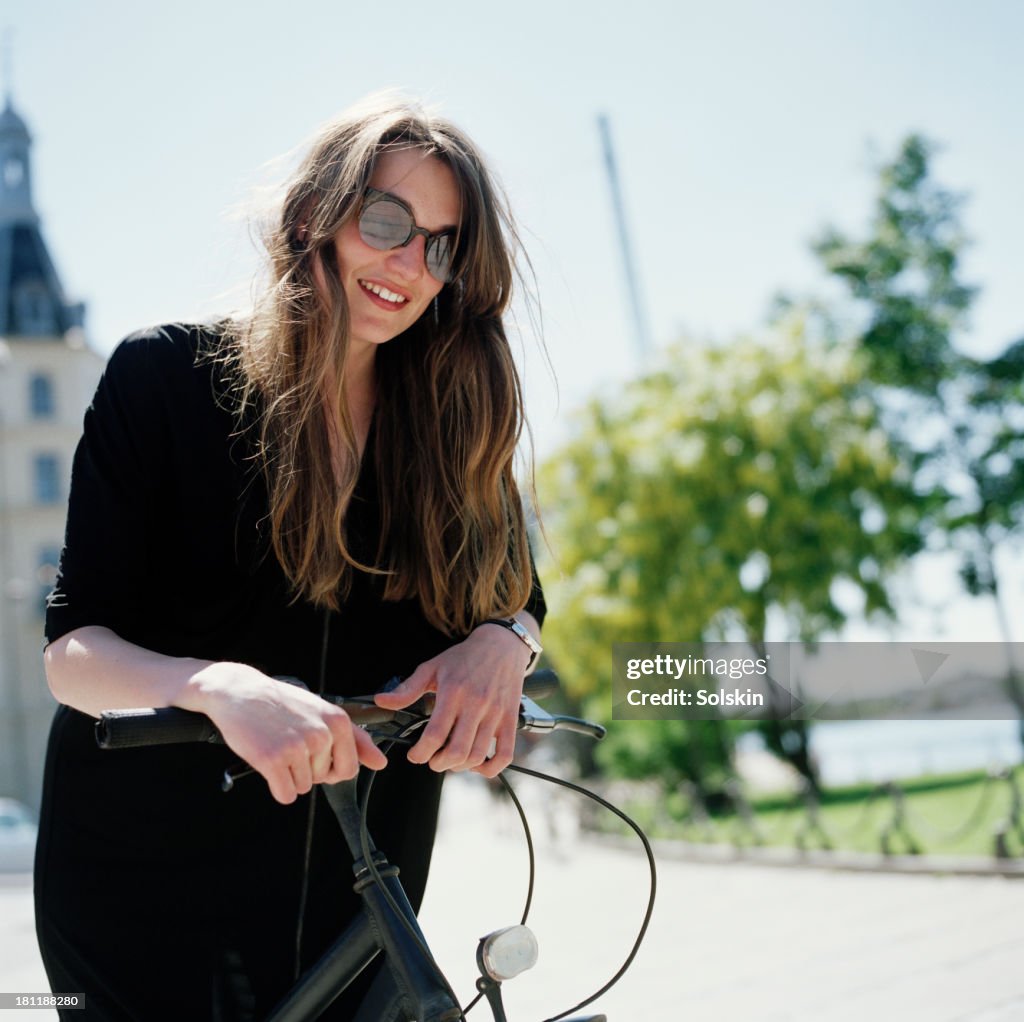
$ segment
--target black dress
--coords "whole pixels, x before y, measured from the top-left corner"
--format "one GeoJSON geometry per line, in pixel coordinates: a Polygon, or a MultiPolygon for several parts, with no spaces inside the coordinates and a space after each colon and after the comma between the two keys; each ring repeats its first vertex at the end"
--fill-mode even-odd
{"type": "MultiPolygon", "coordinates": [[[[331,943],[355,909],[350,856],[321,795],[301,797],[289,807],[276,803],[262,778],[249,778],[225,796],[217,780],[234,755],[223,747],[189,746],[101,752],[94,743],[92,718],[63,705],[56,712],[48,749],[35,873],[37,932],[53,991],[85,993],[87,1008],[67,1018],[126,1022],[261,1019],[292,982],[331,943]]],[[[342,612],[328,615],[304,601],[294,602],[265,535],[266,492],[230,405],[222,364],[208,356],[224,343],[216,329],[175,325],[132,335],[114,351],[89,410],[73,467],[67,530],[58,583],[46,614],[48,642],[82,625],[105,625],[130,642],[164,654],[250,663],[269,674],[299,677],[316,689],[326,643],[325,691],[346,694],[373,692],[395,675],[404,675],[454,642],[427,623],[416,601],[385,602],[371,576],[358,574],[342,612]]],[[[395,750],[375,786],[370,825],[378,844],[396,864],[414,907],[422,899],[436,823],[441,777],[395,750]]],[[[372,559],[380,526],[372,457],[366,455],[346,522],[355,551],[372,559]]],[[[350,1018],[351,1004],[342,1000],[323,1018],[350,1018]]],[[[544,601],[536,584],[529,610],[542,619],[544,601]]]]}

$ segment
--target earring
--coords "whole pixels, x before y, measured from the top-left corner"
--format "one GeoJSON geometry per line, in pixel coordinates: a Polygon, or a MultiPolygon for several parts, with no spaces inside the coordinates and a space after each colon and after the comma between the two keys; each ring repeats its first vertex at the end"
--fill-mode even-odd
{"type": "Polygon", "coordinates": [[[439,325],[440,316],[439,309],[439,301],[437,295],[433,300],[433,317],[435,328],[439,325]]]}

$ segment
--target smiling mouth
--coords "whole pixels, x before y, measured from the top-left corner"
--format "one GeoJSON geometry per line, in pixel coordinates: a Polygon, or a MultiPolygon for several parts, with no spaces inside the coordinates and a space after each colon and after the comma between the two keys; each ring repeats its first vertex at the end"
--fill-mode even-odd
{"type": "Polygon", "coordinates": [[[386,301],[398,306],[405,304],[407,300],[405,296],[393,292],[377,284],[359,280],[358,283],[363,289],[386,301]]]}

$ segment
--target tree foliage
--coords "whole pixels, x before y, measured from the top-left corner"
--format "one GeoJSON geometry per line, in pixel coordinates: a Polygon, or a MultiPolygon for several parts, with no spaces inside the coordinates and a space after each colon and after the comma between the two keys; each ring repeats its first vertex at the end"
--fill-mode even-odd
{"type": "MultiPolygon", "coordinates": [[[[860,321],[854,340],[864,359],[888,428],[914,472],[917,489],[940,514],[922,516],[921,531],[936,545],[959,553],[961,579],[968,594],[992,598],[1005,642],[1014,639],[997,571],[997,551],[1020,536],[1024,506],[1024,338],[990,359],[972,357],[961,350],[977,289],[964,282],[961,257],[967,240],[959,218],[964,200],[936,182],[932,173],[935,145],[914,134],[905,140],[893,160],[881,168],[874,212],[863,237],[855,238],[829,228],[814,246],[827,271],[845,284],[860,321]]],[[[1024,719],[1024,690],[1012,664],[1007,688],[1024,719]]]]}
{"type": "MultiPolygon", "coordinates": [[[[887,583],[891,572],[927,546],[957,550],[966,591],[993,598],[1007,640],[1011,630],[997,571],[997,552],[1020,535],[1024,513],[1024,338],[989,360],[967,356],[959,347],[977,291],[963,277],[962,198],[934,181],[932,144],[915,134],[879,172],[877,198],[864,231],[856,236],[830,227],[813,244],[825,270],[848,292],[843,302],[787,303],[763,342],[739,341],[724,348],[678,345],[659,368],[581,410],[572,439],[540,470],[540,493],[554,560],[544,571],[554,612],[546,629],[546,645],[576,699],[597,701],[610,692],[611,644],[620,641],[811,639],[838,630],[850,614],[894,614],[887,583]]],[[[627,776],[659,775],[671,786],[686,778],[703,785],[728,773],[732,736],[715,722],[617,722],[604,754],[606,763],[627,776]]],[[[805,731],[769,728],[769,745],[811,774],[805,731]]],[[[1010,690],[1024,716],[1024,692],[1011,669],[1010,690]]]]}
{"type": "Polygon", "coordinates": [[[878,194],[865,237],[857,240],[833,228],[826,229],[812,247],[828,272],[844,283],[866,317],[856,339],[865,354],[868,374],[875,382],[925,395],[937,395],[943,383],[957,372],[959,357],[951,341],[956,331],[962,327],[977,290],[960,280],[960,261],[965,242],[959,216],[964,199],[937,184],[929,174],[934,146],[920,136],[912,134],[904,141],[895,159],[879,168],[878,194]]]}
{"type": "MultiPolygon", "coordinates": [[[[758,644],[772,628],[777,639],[809,639],[841,627],[851,609],[850,596],[866,614],[892,612],[885,583],[887,570],[916,548],[913,516],[907,516],[909,481],[880,427],[875,406],[858,393],[864,368],[846,348],[810,342],[801,318],[777,326],[764,342],[740,341],[723,348],[680,345],[671,351],[662,367],[626,386],[620,394],[591,402],[577,419],[574,438],[542,467],[538,483],[555,563],[545,571],[554,612],[546,631],[547,645],[570,690],[583,697],[610,691],[611,644],[616,641],[743,640],[758,644]]],[[[693,776],[692,763],[721,766],[731,747],[728,738],[701,739],[701,755],[694,754],[694,727],[681,722],[618,724],[606,755],[622,769],[658,771],[669,780],[693,776]],[[646,734],[646,748],[633,732],[646,734]]]]}

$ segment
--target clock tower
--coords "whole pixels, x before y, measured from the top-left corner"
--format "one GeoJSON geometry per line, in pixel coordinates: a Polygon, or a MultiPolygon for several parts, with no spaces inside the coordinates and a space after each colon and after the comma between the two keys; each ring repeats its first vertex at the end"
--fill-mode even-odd
{"type": "Polygon", "coordinates": [[[8,97],[0,117],[0,336],[62,336],[83,324],[84,306],[66,301],[39,227],[39,219],[32,205],[30,163],[31,138],[24,122],[14,110],[8,97]]]}
{"type": "Polygon", "coordinates": [[[62,545],[71,462],[87,406],[102,367],[102,360],[86,346],[83,332],[84,304],[67,300],[40,228],[31,193],[31,135],[8,97],[0,116],[0,793],[37,807],[46,739],[55,704],[46,685],[41,658],[45,596],[52,587],[62,545]]]}

